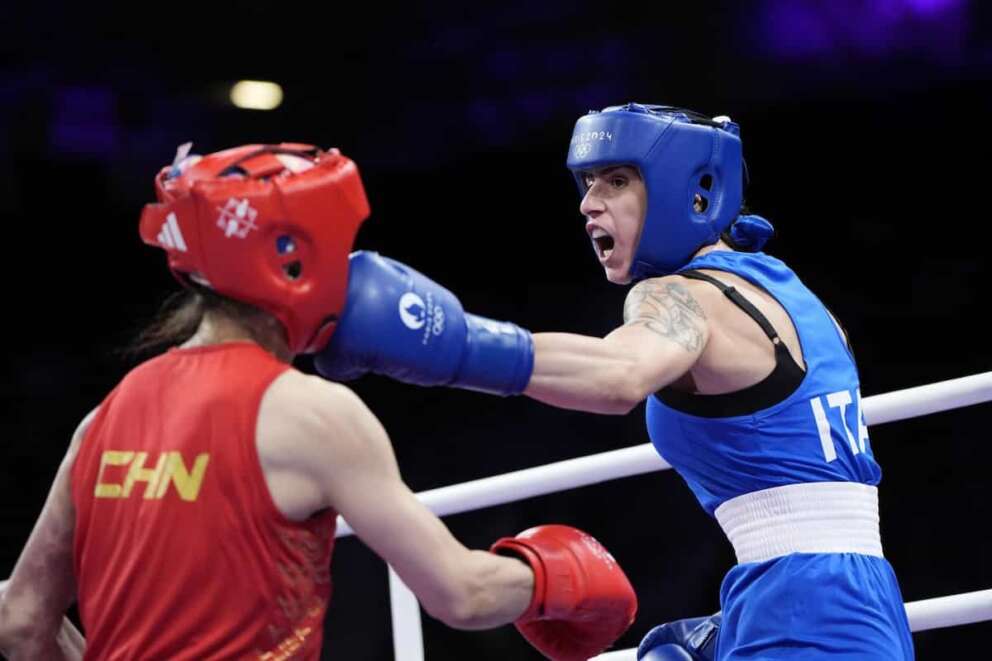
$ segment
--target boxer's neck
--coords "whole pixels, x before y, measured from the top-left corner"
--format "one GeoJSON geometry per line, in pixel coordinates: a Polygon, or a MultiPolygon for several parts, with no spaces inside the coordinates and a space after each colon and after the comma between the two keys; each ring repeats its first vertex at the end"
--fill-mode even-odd
{"type": "Polygon", "coordinates": [[[700,248],[692,257],[697,257],[716,251],[733,251],[733,248],[732,248],[721,239],[712,244],[700,248]]]}
{"type": "Polygon", "coordinates": [[[292,362],[294,356],[289,349],[282,327],[274,318],[267,317],[250,320],[235,319],[214,311],[206,311],[195,333],[181,346],[186,347],[205,346],[227,342],[248,341],[256,343],[282,361],[288,363],[292,362]]]}

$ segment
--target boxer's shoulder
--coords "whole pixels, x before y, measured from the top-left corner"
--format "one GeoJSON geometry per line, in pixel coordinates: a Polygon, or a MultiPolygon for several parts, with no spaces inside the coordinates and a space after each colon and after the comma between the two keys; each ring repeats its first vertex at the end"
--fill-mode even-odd
{"type": "Polygon", "coordinates": [[[358,462],[377,462],[381,456],[391,457],[391,447],[382,426],[357,395],[347,387],[293,370],[287,370],[273,381],[262,398],[256,428],[256,445],[259,461],[271,496],[278,509],[291,519],[302,520],[326,507],[336,505],[332,496],[341,478],[341,471],[358,462]]]}
{"type": "Polygon", "coordinates": [[[640,318],[678,313],[680,317],[686,315],[701,320],[706,319],[706,311],[711,305],[713,287],[706,287],[705,283],[687,279],[677,275],[668,275],[639,281],[629,292],[624,303],[624,323],[630,323],[640,318]]]}
{"type": "Polygon", "coordinates": [[[70,452],[76,452],[85,437],[100,409],[99,406],[91,410],[80,422],[74,431],[70,441],[70,452]]]}
{"type": "Polygon", "coordinates": [[[260,443],[264,441],[287,449],[291,446],[305,446],[315,443],[325,444],[343,436],[343,432],[362,428],[372,414],[357,395],[346,386],[303,373],[294,369],[289,369],[272,381],[262,397],[258,412],[257,433],[260,443]]]}

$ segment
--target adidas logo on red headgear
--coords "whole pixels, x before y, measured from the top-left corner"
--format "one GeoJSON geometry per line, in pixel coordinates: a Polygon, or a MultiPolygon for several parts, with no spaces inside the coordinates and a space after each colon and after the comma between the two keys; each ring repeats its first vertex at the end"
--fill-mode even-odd
{"type": "Polygon", "coordinates": [[[163,224],[157,238],[158,243],[164,248],[178,250],[182,252],[187,252],[187,246],[179,227],[175,213],[168,213],[166,220],[163,224]]]}

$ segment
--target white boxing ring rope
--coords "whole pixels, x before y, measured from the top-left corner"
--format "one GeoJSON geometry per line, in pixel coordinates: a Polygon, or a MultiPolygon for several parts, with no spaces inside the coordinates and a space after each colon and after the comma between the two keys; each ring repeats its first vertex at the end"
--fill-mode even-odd
{"type": "MultiPolygon", "coordinates": [[[[650,443],[563,461],[421,492],[416,495],[432,511],[440,516],[470,511],[606,481],[671,468],[669,464],[659,457],[650,443]]],[[[867,397],[862,402],[865,421],[869,426],[992,401],[992,371],[931,384],[867,397]]],[[[906,603],[906,608],[911,630],[918,631],[992,620],[992,589],[906,603]]],[[[390,585],[395,657],[397,661],[420,661],[424,658],[419,604],[414,596],[390,568],[390,585]]],[[[635,657],[635,649],[613,651],[595,658],[600,661],[632,661],[635,657]]],[[[347,523],[339,517],[337,537],[354,534],[347,523]]]]}

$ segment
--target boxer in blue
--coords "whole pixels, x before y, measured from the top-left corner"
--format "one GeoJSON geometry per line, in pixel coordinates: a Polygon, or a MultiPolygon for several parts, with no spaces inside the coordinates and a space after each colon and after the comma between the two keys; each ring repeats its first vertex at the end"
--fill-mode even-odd
{"type": "Polygon", "coordinates": [[[783,262],[760,251],[773,230],[765,219],[742,212],[744,168],[738,126],[727,117],[709,118],[680,108],[629,104],[587,114],[576,122],[567,163],[579,186],[587,232],[609,281],[634,284],[625,301],[624,324],[602,339],[563,333],[532,334],[515,325],[465,314],[454,295],[409,267],[369,252],[352,256],[348,304],[332,342],[316,360],[317,369],[328,378],[344,380],[372,371],[418,385],[448,385],[507,395],[520,393],[559,407],[622,415],[647,399],[647,429],[654,445],[681,475],[706,511],[718,520],[739,559],[722,583],[720,616],[667,624],[652,630],[639,649],[639,659],[911,659],[912,642],[897,580],[881,549],[876,486],[881,478],[862,416],[858,371],[844,331],[823,304],[783,262]]]}

